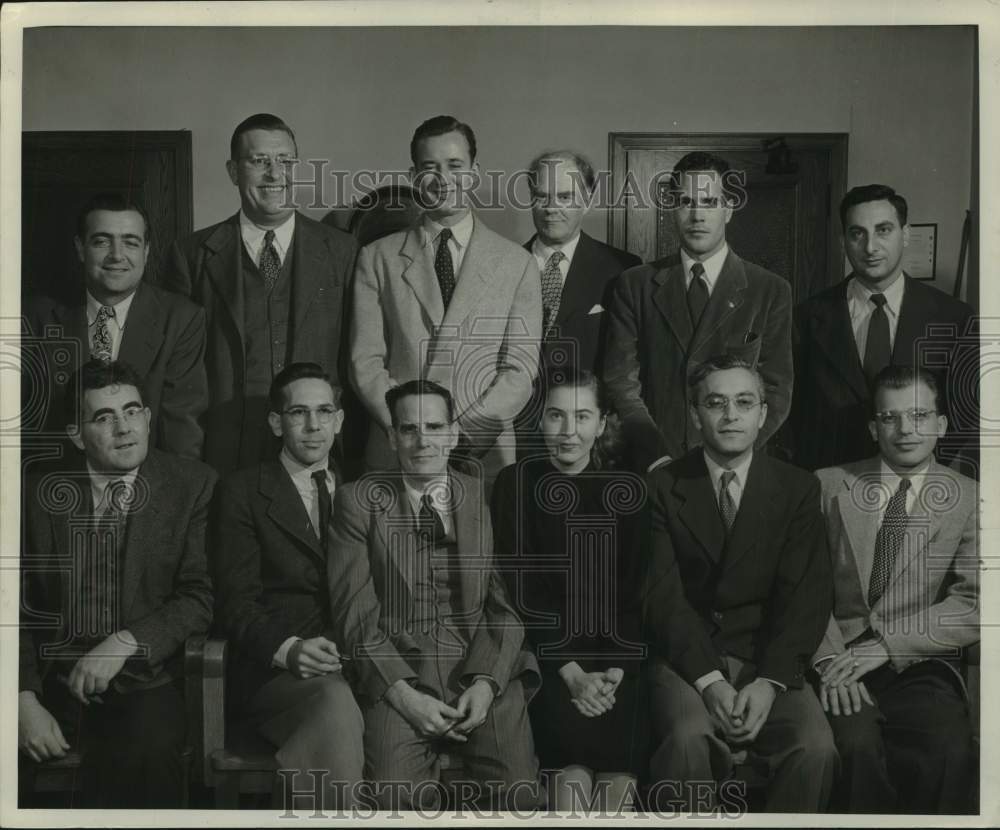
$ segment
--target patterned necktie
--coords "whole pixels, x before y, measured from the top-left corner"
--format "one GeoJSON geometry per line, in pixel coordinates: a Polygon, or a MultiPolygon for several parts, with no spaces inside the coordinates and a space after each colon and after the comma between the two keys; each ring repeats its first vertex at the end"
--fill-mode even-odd
{"type": "Polygon", "coordinates": [[[868,593],[869,607],[873,607],[883,594],[887,586],[895,559],[902,545],[907,521],[906,496],[911,484],[910,479],[902,478],[898,488],[889,501],[880,527],[876,536],[875,553],[868,593]]]}
{"type": "Polygon", "coordinates": [[[566,256],[560,251],[555,251],[548,259],[541,276],[541,285],[543,308],[543,336],[547,336],[559,309],[563,285],[562,274],[559,265],[566,256]]]}
{"type": "Polygon", "coordinates": [[[709,298],[708,286],[702,278],[705,273],[705,269],[701,262],[695,262],[691,268],[692,278],[687,293],[687,303],[693,327],[697,328],[709,298]]]}
{"type": "Polygon", "coordinates": [[[91,345],[91,357],[106,363],[111,362],[113,355],[113,347],[111,334],[108,325],[108,320],[117,318],[114,307],[103,305],[99,309],[95,321],[96,326],[91,345]]]}
{"type": "Polygon", "coordinates": [[[453,236],[452,231],[448,228],[444,228],[438,236],[438,245],[434,265],[440,288],[444,308],[447,310],[456,286],[454,266],[448,242],[453,236]]]}
{"type": "Polygon", "coordinates": [[[328,528],[332,513],[332,501],[327,484],[327,470],[317,470],[312,473],[311,477],[317,489],[319,530],[318,535],[321,545],[325,548],[328,536],[328,528]]]}
{"type": "Polygon", "coordinates": [[[737,508],[729,487],[736,477],[736,472],[729,470],[724,470],[720,479],[719,496],[719,507],[726,529],[727,538],[734,524],[737,512],[737,508]]]}
{"type": "Polygon", "coordinates": [[[439,542],[445,538],[445,530],[442,518],[438,512],[433,506],[433,499],[429,493],[425,493],[421,498],[420,510],[418,517],[418,531],[433,543],[439,542]]]}
{"type": "Polygon", "coordinates": [[[891,362],[891,354],[890,333],[888,316],[885,310],[886,298],[883,293],[876,293],[871,295],[869,299],[876,307],[872,313],[869,322],[863,365],[864,373],[871,382],[877,373],[891,362]]]}
{"type": "Polygon", "coordinates": [[[272,229],[265,232],[263,247],[260,256],[259,269],[265,284],[266,291],[269,293],[278,280],[281,266],[280,258],[274,244],[275,233],[272,229]]]}

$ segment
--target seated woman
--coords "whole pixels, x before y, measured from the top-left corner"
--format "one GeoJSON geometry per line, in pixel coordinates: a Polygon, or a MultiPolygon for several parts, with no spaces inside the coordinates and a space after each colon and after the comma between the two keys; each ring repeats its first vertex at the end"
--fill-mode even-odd
{"type": "Polygon", "coordinates": [[[543,682],[528,711],[542,768],[548,771],[550,807],[557,810],[590,809],[614,811],[631,807],[639,770],[645,767],[648,724],[640,630],[639,593],[642,548],[640,530],[646,491],[640,478],[617,470],[613,422],[603,384],[590,372],[562,370],[549,378],[540,425],[548,454],[524,460],[501,471],[493,493],[493,519],[496,559],[507,576],[513,602],[524,620],[527,635],[539,659],[543,682]]]}

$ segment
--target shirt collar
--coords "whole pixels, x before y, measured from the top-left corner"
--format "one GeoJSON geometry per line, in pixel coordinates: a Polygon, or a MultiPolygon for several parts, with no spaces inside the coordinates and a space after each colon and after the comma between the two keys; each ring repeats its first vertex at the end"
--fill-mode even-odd
{"type": "MultiPolygon", "coordinates": [[[[471,209],[459,222],[449,228],[456,243],[463,250],[467,248],[474,228],[474,219],[471,209]]],[[[424,245],[433,244],[437,239],[439,234],[445,227],[425,214],[422,223],[424,234],[424,245]]]]}
{"type": "Polygon", "coordinates": [[[428,482],[420,489],[415,488],[404,475],[403,480],[405,490],[415,514],[419,512],[421,501],[425,493],[430,493],[434,508],[439,512],[448,512],[450,503],[450,480],[448,474],[444,473],[428,482]]]}
{"type": "Polygon", "coordinates": [[[327,456],[308,466],[304,465],[292,456],[284,446],[278,456],[281,464],[295,482],[311,485],[311,477],[313,473],[319,470],[324,470],[329,472],[329,457],[327,456]]]}
{"type": "Polygon", "coordinates": [[[711,293],[717,281],[729,252],[728,244],[724,242],[721,248],[705,260],[697,260],[692,257],[682,248],[680,252],[682,262],[684,266],[685,279],[686,285],[689,281],[691,276],[691,268],[695,262],[700,262],[705,269],[704,277],[711,293]]]}
{"type": "MultiPolygon", "coordinates": [[[[130,295],[111,307],[115,309],[115,320],[119,328],[124,328],[127,316],[132,302],[136,292],[134,290],[130,295]]],[[[86,311],[88,327],[93,326],[95,322],[98,313],[103,304],[96,300],[89,291],[85,291],[86,297],[86,311]]]]}
{"type": "Polygon", "coordinates": [[[849,297],[855,301],[866,306],[870,305],[870,296],[875,293],[883,293],[886,299],[886,307],[894,316],[898,317],[905,288],[905,280],[902,273],[891,286],[882,292],[873,291],[855,276],[848,283],[849,297]]]}
{"type": "Polygon", "coordinates": [[[134,484],[138,471],[138,467],[124,473],[104,473],[94,470],[88,459],[86,463],[91,489],[93,504],[96,512],[104,512],[106,490],[109,483],[120,480],[130,486],[134,484]]]}
{"type": "Polygon", "coordinates": [[[744,491],[750,466],[753,459],[753,452],[751,452],[745,460],[735,467],[729,468],[725,468],[716,463],[704,449],[703,454],[711,479],[713,487],[713,492],[718,493],[720,480],[723,474],[727,469],[731,469],[736,475],[736,480],[740,488],[740,492],[744,491]]]}
{"type": "MultiPolygon", "coordinates": [[[[888,499],[898,490],[902,477],[888,466],[885,460],[881,458],[880,467],[881,480],[886,485],[883,491],[888,499]]],[[[907,496],[908,503],[912,503],[912,499],[918,498],[928,475],[932,461],[929,459],[927,464],[918,473],[908,476],[911,483],[910,490],[907,496]]]]}
{"type": "Polygon", "coordinates": [[[536,235],[532,247],[533,253],[541,262],[546,263],[554,252],[559,251],[565,256],[565,265],[570,266],[581,236],[579,230],[574,238],[560,246],[549,246],[542,242],[539,236],[536,235]]]}
{"type": "Polygon", "coordinates": [[[241,235],[254,260],[259,259],[259,255],[262,248],[267,230],[274,230],[274,241],[279,257],[283,261],[286,254],[291,246],[295,223],[295,210],[279,227],[268,229],[259,227],[251,221],[241,209],[239,214],[241,235]]]}

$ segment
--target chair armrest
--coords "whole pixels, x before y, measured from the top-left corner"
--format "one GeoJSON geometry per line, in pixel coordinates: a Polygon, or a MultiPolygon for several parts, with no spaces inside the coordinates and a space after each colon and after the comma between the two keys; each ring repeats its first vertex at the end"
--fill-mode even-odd
{"type": "Polygon", "coordinates": [[[202,785],[212,785],[211,754],[225,747],[225,699],[226,641],[200,635],[188,639],[185,649],[185,678],[188,703],[189,730],[195,737],[192,743],[196,751],[196,775],[202,785]]]}

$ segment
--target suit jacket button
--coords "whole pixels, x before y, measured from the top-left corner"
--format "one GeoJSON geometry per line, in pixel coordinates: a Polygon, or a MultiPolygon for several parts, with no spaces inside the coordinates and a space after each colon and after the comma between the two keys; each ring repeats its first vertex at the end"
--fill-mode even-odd
{"type": "Polygon", "coordinates": [[[712,615],[715,620],[720,621],[724,618],[722,613],[717,611],[712,611],[712,615]]]}

